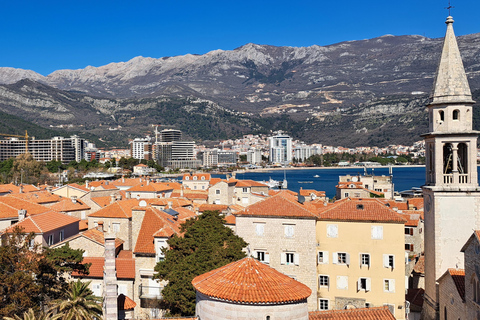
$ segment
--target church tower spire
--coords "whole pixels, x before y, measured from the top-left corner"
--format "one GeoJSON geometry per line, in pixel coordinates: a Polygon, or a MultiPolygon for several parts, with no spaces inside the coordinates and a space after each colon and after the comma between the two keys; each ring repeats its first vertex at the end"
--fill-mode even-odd
{"type": "Polygon", "coordinates": [[[454,19],[450,16],[446,19],[447,28],[446,35],[445,35],[441,57],[436,74],[435,80],[431,97],[431,104],[434,105],[448,103],[474,103],[472,99],[470,89],[463,65],[453,28],[454,19]]]}
{"type": "Polygon", "coordinates": [[[473,100],[453,29],[453,19],[450,15],[446,20],[447,30],[428,108],[429,118],[429,132],[424,134],[426,157],[426,182],[423,188],[425,217],[425,234],[424,238],[425,254],[425,287],[423,319],[439,319],[439,296],[437,280],[450,268],[456,267],[463,268],[464,260],[460,251],[462,246],[467,240],[472,228],[476,230],[480,229],[480,190],[478,183],[476,160],[478,132],[473,130],[472,115],[473,100]]]}

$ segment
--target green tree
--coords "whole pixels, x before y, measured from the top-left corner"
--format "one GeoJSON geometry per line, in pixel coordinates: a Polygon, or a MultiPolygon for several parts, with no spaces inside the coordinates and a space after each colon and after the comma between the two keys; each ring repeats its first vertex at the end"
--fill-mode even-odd
{"type": "Polygon", "coordinates": [[[241,250],[248,245],[243,239],[235,235],[231,229],[224,226],[225,221],[218,211],[207,211],[195,218],[187,220],[180,229],[184,236],[174,236],[167,241],[170,249],[164,249],[165,259],[157,263],[155,269],[156,273],[154,278],[169,281],[162,292],[163,299],[160,306],[170,311],[170,315],[194,316],[196,294],[191,282],[194,277],[245,257],[245,253],[241,250]]]}
{"type": "Polygon", "coordinates": [[[79,280],[75,282],[70,282],[65,297],[51,302],[51,310],[64,314],[63,315],[62,319],[67,320],[92,320],[102,318],[102,310],[101,299],[93,295],[93,292],[88,287],[90,282],[85,283],[79,280]]]}
{"type": "Polygon", "coordinates": [[[52,160],[48,162],[47,161],[46,166],[49,172],[54,173],[60,172],[58,171],[61,170],[65,169],[65,167],[62,163],[61,161],[57,160],[52,160]]]}
{"type": "Polygon", "coordinates": [[[52,300],[61,298],[64,294],[67,284],[65,275],[74,270],[87,272],[86,266],[77,266],[83,259],[83,250],[75,250],[68,248],[43,250],[39,245],[33,244],[34,234],[26,234],[17,226],[9,233],[5,233],[2,238],[2,244],[0,248],[0,317],[4,316],[19,315],[31,309],[36,313],[40,312],[41,306],[52,300]]]}

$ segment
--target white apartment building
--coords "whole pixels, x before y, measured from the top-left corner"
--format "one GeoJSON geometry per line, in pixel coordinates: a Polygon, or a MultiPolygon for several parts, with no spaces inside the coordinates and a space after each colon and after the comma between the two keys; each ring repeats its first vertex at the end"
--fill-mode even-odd
{"type": "Polygon", "coordinates": [[[280,133],[272,137],[269,137],[270,161],[271,163],[286,164],[290,163],[292,160],[292,137],[280,133]]]}

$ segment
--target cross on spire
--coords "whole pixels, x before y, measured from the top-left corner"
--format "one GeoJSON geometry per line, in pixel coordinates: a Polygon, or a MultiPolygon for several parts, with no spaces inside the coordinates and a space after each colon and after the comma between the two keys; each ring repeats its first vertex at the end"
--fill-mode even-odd
{"type": "Polygon", "coordinates": [[[451,9],[456,7],[452,6],[451,7],[450,0],[448,2],[448,7],[445,7],[446,10],[447,8],[449,12],[449,16],[451,16],[451,9]]]}

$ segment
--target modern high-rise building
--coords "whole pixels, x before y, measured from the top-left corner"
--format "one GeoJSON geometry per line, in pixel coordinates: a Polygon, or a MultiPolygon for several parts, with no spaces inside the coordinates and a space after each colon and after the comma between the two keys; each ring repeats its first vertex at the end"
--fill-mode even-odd
{"type": "MultiPolygon", "coordinates": [[[[440,60],[428,109],[429,121],[429,132],[424,134],[426,155],[426,182],[423,188],[425,217],[425,289],[423,309],[423,319],[447,319],[445,311],[439,309],[438,279],[450,268],[464,268],[464,259],[461,250],[474,230],[480,230],[480,191],[477,174],[477,138],[479,132],[472,129],[472,105],[474,104],[453,29],[453,18],[449,16],[446,22],[447,28],[440,60]]],[[[476,278],[464,279],[470,283],[478,280],[478,270],[476,278]]]]}
{"type": "Polygon", "coordinates": [[[55,137],[51,139],[29,139],[28,142],[15,138],[4,140],[0,140],[0,162],[10,158],[14,158],[26,152],[27,142],[28,144],[28,152],[32,155],[35,160],[48,162],[49,161],[56,160],[66,164],[72,161],[81,161],[85,156],[85,140],[77,136],[72,136],[69,138],[59,137],[55,137]]]}
{"type": "Polygon", "coordinates": [[[180,141],[182,136],[182,134],[180,130],[170,129],[163,129],[159,134],[159,142],[167,142],[180,141]]]}
{"type": "Polygon", "coordinates": [[[151,138],[147,136],[146,138],[135,138],[134,140],[130,141],[130,145],[131,153],[132,158],[141,160],[145,159],[146,160],[152,160],[152,145],[151,138]]]}
{"type": "Polygon", "coordinates": [[[269,159],[271,163],[278,164],[286,165],[292,161],[292,138],[286,135],[280,133],[272,137],[269,137],[269,141],[270,157],[269,159]]]}

